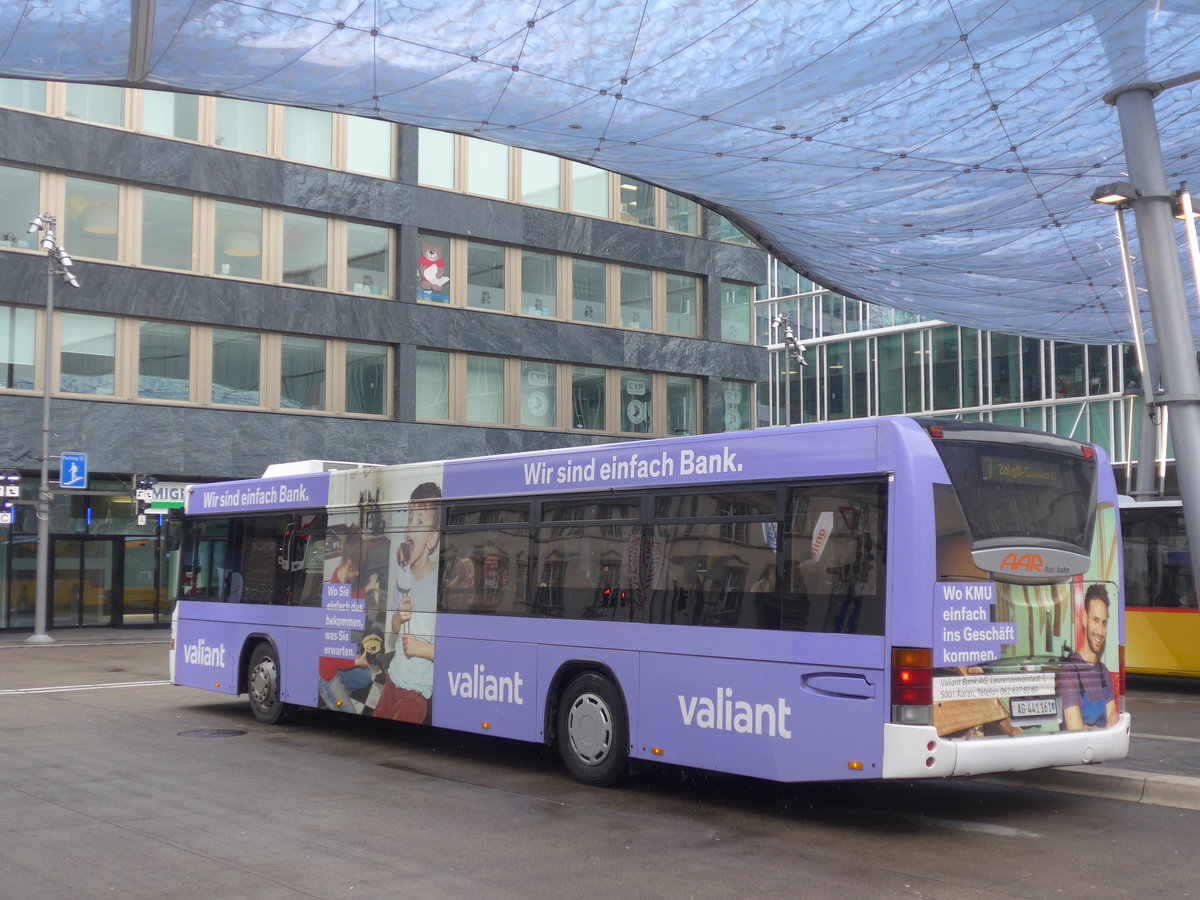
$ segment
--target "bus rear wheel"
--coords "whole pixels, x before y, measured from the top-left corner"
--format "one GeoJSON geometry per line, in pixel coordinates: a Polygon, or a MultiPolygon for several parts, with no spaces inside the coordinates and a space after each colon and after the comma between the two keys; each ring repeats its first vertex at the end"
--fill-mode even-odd
{"type": "Polygon", "coordinates": [[[620,693],[608,678],[597,673],[584,673],[573,679],[561,696],[557,714],[557,741],[560,754],[567,769],[576,780],[589,785],[603,787],[615,783],[624,773],[628,757],[628,728],[620,693]]]}
{"type": "Polygon", "coordinates": [[[256,719],[265,724],[275,724],[285,719],[289,706],[280,700],[280,668],[274,648],[268,642],[261,642],[256,646],[249,659],[246,674],[246,684],[250,708],[256,719]]]}

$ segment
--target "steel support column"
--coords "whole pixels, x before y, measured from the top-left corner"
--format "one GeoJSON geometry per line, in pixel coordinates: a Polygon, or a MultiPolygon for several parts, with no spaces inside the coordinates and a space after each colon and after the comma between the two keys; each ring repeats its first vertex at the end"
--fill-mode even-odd
{"type": "Polygon", "coordinates": [[[1173,195],[1167,184],[1153,102],[1158,86],[1136,85],[1109,95],[1117,110],[1130,180],[1139,193],[1133,205],[1164,393],[1158,400],[1170,410],[1169,427],[1174,446],[1178,481],[1190,546],[1193,536],[1200,537],[1200,379],[1188,305],[1185,295],[1172,207],[1173,195]]]}

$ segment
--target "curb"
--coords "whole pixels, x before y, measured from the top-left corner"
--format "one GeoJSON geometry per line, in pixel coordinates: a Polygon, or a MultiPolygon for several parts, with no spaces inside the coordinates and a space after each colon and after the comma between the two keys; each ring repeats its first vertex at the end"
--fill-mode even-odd
{"type": "Polygon", "coordinates": [[[1200,810],[1200,778],[1093,766],[1070,766],[1029,772],[987,776],[979,779],[986,782],[1063,793],[1082,795],[1183,809],[1200,810]]]}
{"type": "Polygon", "coordinates": [[[26,649],[141,644],[165,644],[170,642],[170,630],[156,630],[142,633],[132,633],[100,637],[87,635],[55,636],[52,640],[43,642],[31,642],[28,634],[13,635],[9,633],[0,637],[0,650],[18,648],[26,649]]]}

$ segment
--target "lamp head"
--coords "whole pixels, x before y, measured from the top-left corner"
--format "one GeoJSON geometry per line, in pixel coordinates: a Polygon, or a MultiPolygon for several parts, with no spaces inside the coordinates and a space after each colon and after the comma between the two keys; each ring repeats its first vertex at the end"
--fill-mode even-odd
{"type": "Polygon", "coordinates": [[[1134,186],[1127,182],[1118,182],[1104,185],[1092,192],[1090,199],[1094,202],[1112,206],[1122,205],[1137,199],[1140,194],[1134,186]]]}

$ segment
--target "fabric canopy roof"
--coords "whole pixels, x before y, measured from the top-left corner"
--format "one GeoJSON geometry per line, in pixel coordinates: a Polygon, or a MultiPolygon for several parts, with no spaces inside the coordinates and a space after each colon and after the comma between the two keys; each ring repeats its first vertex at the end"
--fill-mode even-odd
{"type": "Polygon", "coordinates": [[[1103,98],[1114,89],[1149,81],[1165,87],[1154,102],[1171,186],[1200,174],[1200,85],[1188,79],[1200,69],[1200,3],[1190,0],[731,0],[709,4],[671,0],[327,0],[323,1],[133,0],[129,6],[91,0],[0,0],[0,74],[193,91],[371,115],[554,153],[640,178],[721,209],[767,247],[816,281],[860,298],[986,329],[1098,343],[1132,339],[1113,216],[1088,200],[1097,185],[1126,179],[1116,111],[1103,98]]]}

